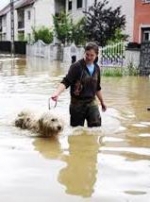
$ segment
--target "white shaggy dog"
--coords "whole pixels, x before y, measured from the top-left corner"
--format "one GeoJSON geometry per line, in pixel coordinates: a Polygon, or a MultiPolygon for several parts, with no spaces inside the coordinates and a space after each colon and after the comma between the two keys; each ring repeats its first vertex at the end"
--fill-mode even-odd
{"type": "Polygon", "coordinates": [[[63,121],[59,118],[55,116],[49,112],[45,112],[39,115],[37,115],[37,113],[29,111],[24,111],[20,112],[15,120],[15,126],[23,129],[27,129],[32,131],[32,132],[40,134],[37,136],[48,137],[55,136],[63,130],[64,126],[63,121]]]}

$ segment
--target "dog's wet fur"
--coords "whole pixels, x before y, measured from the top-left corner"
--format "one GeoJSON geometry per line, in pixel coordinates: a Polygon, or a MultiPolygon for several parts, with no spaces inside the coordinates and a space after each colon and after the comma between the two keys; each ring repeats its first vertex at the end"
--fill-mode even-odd
{"type": "Polygon", "coordinates": [[[23,129],[27,129],[33,132],[38,134],[38,136],[45,137],[49,137],[58,135],[63,129],[64,128],[64,124],[62,120],[49,112],[40,113],[40,115],[36,114],[35,112],[27,111],[26,110],[21,112],[17,115],[17,116],[15,120],[15,126],[23,129]]]}

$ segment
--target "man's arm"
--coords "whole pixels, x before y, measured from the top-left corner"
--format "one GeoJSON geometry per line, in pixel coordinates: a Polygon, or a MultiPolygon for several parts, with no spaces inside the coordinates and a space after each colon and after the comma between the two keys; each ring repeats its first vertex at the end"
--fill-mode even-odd
{"type": "Polygon", "coordinates": [[[102,111],[106,111],[107,108],[104,102],[101,90],[100,90],[96,92],[96,96],[97,96],[100,102],[102,107],[102,111]]]}
{"type": "Polygon", "coordinates": [[[66,89],[66,86],[62,83],[60,83],[58,87],[51,97],[54,101],[57,101],[58,100],[58,96],[66,89]]]}

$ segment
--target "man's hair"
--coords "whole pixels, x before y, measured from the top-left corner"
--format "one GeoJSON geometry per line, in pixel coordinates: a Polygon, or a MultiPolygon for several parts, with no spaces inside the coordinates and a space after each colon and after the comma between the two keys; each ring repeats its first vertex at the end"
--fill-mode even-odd
{"type": "Polygon", "coordinates": [[[99,49],[98,45],[94,42],[90,42],[86,45],[85,50],[86,51],[88,51],[92,49],[92,51],[93,49],[98,56],[99,50],[99,49]]]}

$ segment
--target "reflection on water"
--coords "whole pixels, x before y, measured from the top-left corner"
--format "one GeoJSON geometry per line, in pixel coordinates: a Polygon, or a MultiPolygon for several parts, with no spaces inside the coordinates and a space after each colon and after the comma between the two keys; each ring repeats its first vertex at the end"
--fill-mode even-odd
{"type": "Polygon", "coordinates": [[[107,113],[101,113],[103,126],[99,129],[91,129],[79,127],[73,130],[69,125],[69,115],[68,111],[69,97],[68,89],[61,95],[56,109],[54,109],[56,114],[64,119],[66,124],[65,129],[57,139],[30,138],[30,132],[21,130],[12,126],[12,121],[18,112],[24,108],[40,110],[48,109],[47,101],[50,96],[68,69],[69,65],[60,63],[56,61],[52,63],[43,59],[34,59],[19,58],[14,61],[8,60],[0,63],[0,104],[1,108],[0,119],[0,142],[1,158],[4,162],[0,177],[5,182],[5,186],[0,184],[0,200],[9,202],[12,196],[15,202],[20,202],[20,197],[24,197],[28,202],[55,201],[73,201],[77,202],[84,201],[120,202],[124,201],[141,202],[141,201],[148,202],[150,195],[150,132],[150,112],[146,110],[150,105],[150,78],[144,77],[102,78],[102,91],[108,107],[107,113]],[[10,171],[10,167],[12,175],[6,175],[5,171],[10,171]],[[17,175],[16,169],[20,171],[19,180],[17,175]],[[21,173],[26,173],[26,180],[22,174],[21,173]],[[39,177],[44,187],[39,183],[39,177]],[[5,160],[9,158],[9,163],[5,160]],[[29,143],[30,147],[26,147],[29,143]]]}
{"type": "MultiPolygon", "coordinates": [[[[61,145],[61,141],[60,143],[58,139],[52,139],[48,140],[39,138],[35,140],[33,144],[34,144],[36,150],[40,152],[45,158],[56,159],[58,159],[64,162],[66,166],[60,170],[58,177],[58,181],[66,187],[66,193],[68,194],[77,195],[85,197],[90,197],[94,191],[94,185],[96,181],[97,167],[97,157],[100,144],[99,139],[100,136],[93,133],[88,134],[82,129],[79,130],[81,131],[76,134],[75,132],[66,138],[67,137],[63,137],[67,140],[67,143],[68,147],[61,145]]],[[[59,140],[62,141],[62,139],[59,140]]],[[[64,143],[64,138],[63,141],[64,143]]]]}
{"type": "Polygon", "coordinates": [[[93,135],[85,135],[83,134],[75,136],[72,133],[72,136],[69,136],[68,141],[69,145],[68,154],[64,159],[66,163],[66,167],[65,167],[61,170],[60,170],[58,178],[59,182],[66,186],[66,193],[75,195],[79,195],[85,197],[89,197],[93,194],[94,190],[94,185],[96,181],[97,167],[97,156],[99,145],[97,142],[97,137],[93,135]]]}

